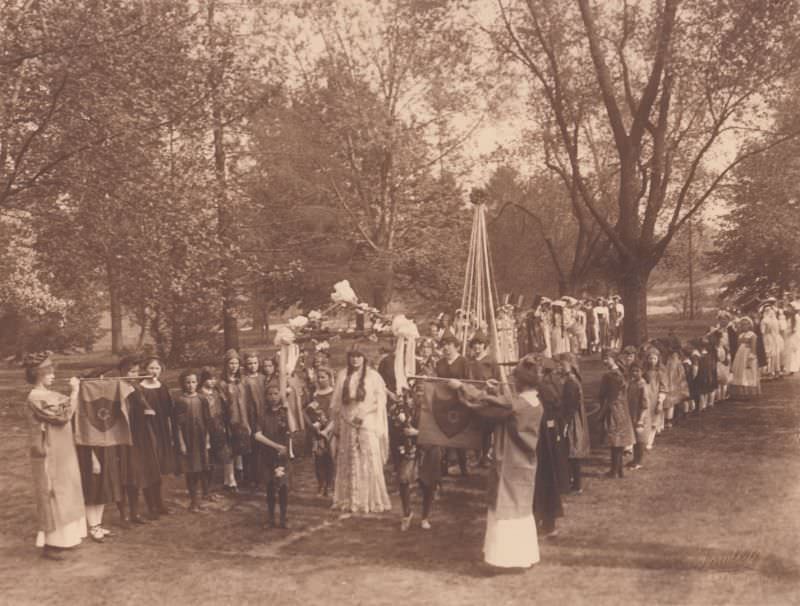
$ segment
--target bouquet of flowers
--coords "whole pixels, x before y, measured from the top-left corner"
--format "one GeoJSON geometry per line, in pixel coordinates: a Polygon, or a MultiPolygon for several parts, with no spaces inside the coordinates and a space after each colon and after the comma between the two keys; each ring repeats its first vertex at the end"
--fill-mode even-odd
{"type": "Polygon", "coordinates": [[[329,446],[327,437],[321,432],[329,423],[328,417],[325,413],[319,406],[318,402],[312,400],[306,408],[307,415],[311,421],[311,427],[315,430],[312,439],[312,453],[316,456],[324,455],[328,450],[329,446]]]}

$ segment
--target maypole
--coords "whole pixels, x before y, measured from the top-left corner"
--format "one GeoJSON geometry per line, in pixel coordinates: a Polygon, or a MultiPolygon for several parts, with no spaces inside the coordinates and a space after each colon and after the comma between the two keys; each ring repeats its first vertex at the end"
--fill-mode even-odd
{"type": "MultiPolygon", "coordinates": [[[[462,354],[466,354],[468,341],[478,331],[484,331],[489,339],[492,354],[499,363],[507,362],[504,348],[500,347],[499,334],[497,324],[496,309],[499,299],[494,278],[486,220],[487,209],[485,204],[481,203],[475,205],[461,304],[461,309],[464,325],[459,335],[462,347],[462,354]]],[[[506,366],[500,366],[504,382],[506,379],[506,366]]]]}

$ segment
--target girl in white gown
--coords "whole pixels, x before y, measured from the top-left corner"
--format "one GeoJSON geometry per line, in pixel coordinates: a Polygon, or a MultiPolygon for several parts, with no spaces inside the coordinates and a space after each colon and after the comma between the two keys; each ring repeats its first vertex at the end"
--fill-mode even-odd
{"type": "Polygon", "coordinates": [[[734,399],[748,399],[760,395],[760,378],[756,347],[757,337],[753,330],[753,324],[751,320],[745,317],[739,321],[739,327],[738,346],[731,370],[731,378],[729,386],[729,398],[734,399]]]}
{"type": "Polygon", "coordinates": [[[389,455],[386,385],[380,375],[374,370],[367,367],[364,353],[354,348],[348,353],[347,368],[338,374],[331,406],[332,427],[336,440],[336,471],[333,508],[355,513],[383,512],[392,509],[382,469],[389,455]]]}
{"type": "Polygon", "coordinates": [[[800,372],[800,312],[791,306],[786,309],[786,334],[784,346],[784,369],[788,374],[800,372]]]}
{"type": "Polygon", "coordinates": [[[781,359],[781,355],[783,347],[783,339],[780,332],[780,324],[773,305],[766,305],[763,309],[761,322],[761,326],[767,358],[767,368],[766,372],[768,376],[773,377],[780,375],[781,359]]]}

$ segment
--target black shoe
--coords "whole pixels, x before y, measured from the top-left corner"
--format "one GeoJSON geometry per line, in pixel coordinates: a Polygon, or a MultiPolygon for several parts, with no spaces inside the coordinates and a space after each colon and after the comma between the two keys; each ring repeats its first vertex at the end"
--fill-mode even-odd
{"type": "Polygon", "coordinates": [[[132,524],[141,525],[147,524],[147,520],[146,520],[139,515],[137,514],[131,516],[130,521],[132,524]]]}

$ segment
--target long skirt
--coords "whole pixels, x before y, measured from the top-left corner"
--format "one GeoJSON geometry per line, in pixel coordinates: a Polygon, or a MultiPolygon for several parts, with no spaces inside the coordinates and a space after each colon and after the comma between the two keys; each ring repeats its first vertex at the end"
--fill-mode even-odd
{"type": "Polygon", "coordinates": [[[739,347],[734,359],[729,387],[729,397],[732,399],[749,399],[759,395],[761,391],[760,386],[760,380],[759,371],[756,354],[745,344],[741,344],[739,347]]]}
{"type": "Polygon", "coordinates": [[[508,520],[498,519],[494,511],[490,509],[487,514],[487,523],[483,549],[485,562],[496,567],[518,567],[527,568],[538,562],[540,558],[536,525],[533,515],[508,520]]]}
{"type": "Polygon", "coordinates": [[[375,433],[368,430],[354,430],[346,423],[341,429],[336,452],[335,466],[336,470],[333,508],[355,513],[385,512],[391,510],[391,503],[385,482],[379,439],[375,433]]]}
{"type": "MultiPolygon", "coordinates": [[[[791,373],[800,372],[800,325],[794,332],[788,332],[784,342],[783,363],[785,371],[791,373]]],[[[797,323],[800,324],[800,318],[797,323]]]]}
{"type": "Polygon", "coordinates": [[[70,423],[63,426],[48,426],[48,451],[45,457],[31,457],[33,487],[38,515],[38,531],[35,544],[40,547],[46,545],[65,548],[77,546],[87,534],[85,513],[79,468],[70,423]]]}

